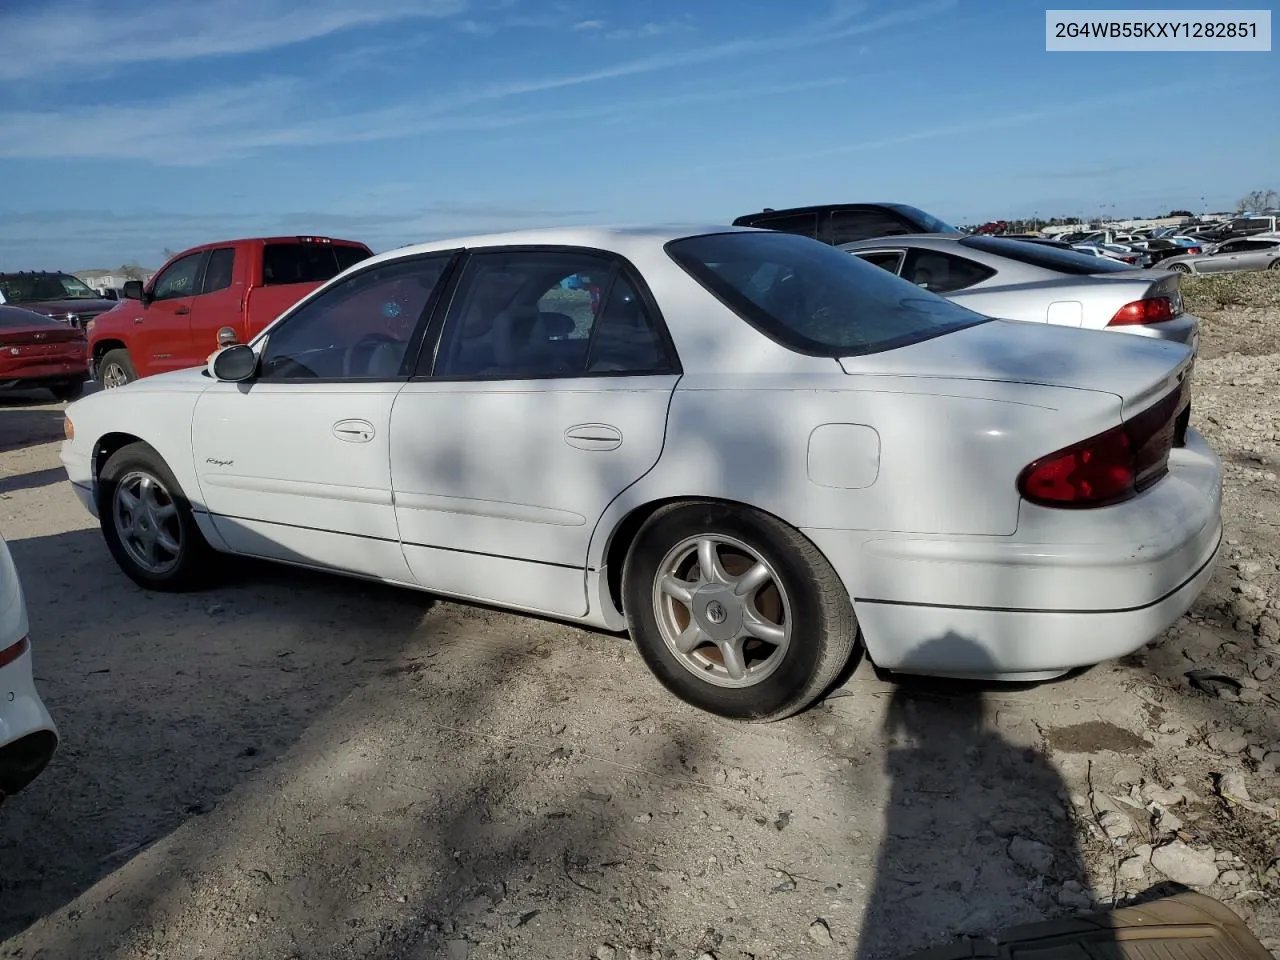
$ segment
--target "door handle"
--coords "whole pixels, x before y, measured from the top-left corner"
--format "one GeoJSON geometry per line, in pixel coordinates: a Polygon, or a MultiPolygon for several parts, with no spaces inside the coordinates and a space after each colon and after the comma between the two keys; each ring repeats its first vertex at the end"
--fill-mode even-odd
{"type": "Polygon", "coordinates": [[[354,443],[371,441],[374,437],[376,432],[372,423],[359,419],[346,419],[333,424],[332,432],[337,439],[354,443]]]}
{"type": "Polygon", "coordinates": [[[177,306],[174,311],[175,315],[187,315],[190,311],[189,307],[183,306],[177,306]]]}
{"type": "Polygon", "coordinates": [[[623,435],[617,428],[607,424],[591,423],[572,426],[565,430],[564,439],[567,444],[578,449],[593,451],[607,451],[616,449],[623,443],[623,435]]]}

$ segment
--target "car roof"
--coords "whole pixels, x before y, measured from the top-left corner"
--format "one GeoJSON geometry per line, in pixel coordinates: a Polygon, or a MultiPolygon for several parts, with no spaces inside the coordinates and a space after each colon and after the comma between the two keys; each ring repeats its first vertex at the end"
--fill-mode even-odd
{"type": "Polygon", "coordinates": [[[637,250],[650,251],[671,241],[695,236],[741,232],[764,233],[754,228],[729,226],[722,224],[701,224],[697,225],[607,226],[566,226],[447,238],[408,245],[378,254],[360,264],[362,268],[383,261],[419,254],[459,249],[518,246],[559,246],[597,249],[626,256],[637,250]]]}

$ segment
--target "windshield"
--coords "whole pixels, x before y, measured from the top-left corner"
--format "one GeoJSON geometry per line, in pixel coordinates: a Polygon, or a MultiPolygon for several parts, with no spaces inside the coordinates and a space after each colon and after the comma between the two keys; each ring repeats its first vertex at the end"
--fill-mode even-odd
{"type": "Polygon", "coordinates": [[[814,239],[788,234],[743,232],[699,236],[670,242],[666,249],[672,258],[731,310],[775,341],[804,354],[838,357],[872,353],[898,348],[984,322],[989,319],[933,294],[882,269],[814,239]]]}
{"type": "Polygon", "coordinates": [[[57,300],[98,299],[98,295],[80,280],[72,276],[64,274],[13,274],[0,277],[0,290],[3,294],[5,303],[27,303],[57,300]]]}
{"type": "Polygon", "coordinates": [[[1083,252],[1039,244],[1030,244],[990,237],[965,237],[957,242],[961,245],[995,254],[1026,264],[1061,273],[1076,275],[1088,275],[1109,272],[1126,272],[1131,269],[1128,265],[1100,258],[1083,252]]]}
{"type": "Polygon", "coordinates": [[[906,214],[925,228],[922,232],[931,233],[961,233],[957,228],[936,217],[910,205],[896,204],[886,204],[891,208],[906,214]]]}

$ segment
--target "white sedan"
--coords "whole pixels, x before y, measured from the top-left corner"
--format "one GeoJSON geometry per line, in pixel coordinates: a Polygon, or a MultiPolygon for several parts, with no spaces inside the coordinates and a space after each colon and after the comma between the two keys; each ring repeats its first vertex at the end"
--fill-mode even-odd
{"type": "Polygon", "coordinates": [[[0,803],[28,785],[44,768],[55,752],[58,742],[57,730],[34,685],[32,673],[28,617],[23,592],[17,571],[6,543],[0,538],[0,803]]]}
{"type": "Polygon", "coordinates": [[[1032,680],[1130,652],[1158,636],[1186,610],[1209,579],[1221,536],[1219,460],[1187,424],[1192,353],[1184,344],[985,318],[819,241],[771,231],[559,228],[399,248],[354,266],[288,311],[251,343],[219,350],[206,368],[155,376],[72,404],[61,459],[122,569],[141,586],[172,591],[200,585],[215,553],[250,555],[629,632],[652,671],[678,697],[725,716],[766,720],[792,714],[824,693],[861,648],[885,670],[1032,680]]]}

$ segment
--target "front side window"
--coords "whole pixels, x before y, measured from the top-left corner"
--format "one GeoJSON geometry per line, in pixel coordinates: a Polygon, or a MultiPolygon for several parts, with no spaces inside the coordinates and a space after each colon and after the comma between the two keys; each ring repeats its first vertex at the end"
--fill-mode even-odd
{"type": "Polygon", "coordinates": [[[836,210],[830,214],[828,242],[836,245],[880,237],[901,235],[922,232],[903,217],[880,208],[868,208],[860,210],[836,210]]]}
{"type": "Polygon", "coordinates": [[[218,248],[211,252],[209,261],[206,267],[201,292],[206,294],[227,288],[231,285],[233,273],[235,254],[234,248],[218,248]]]}
{"type": "Polygon", "coordinates": [[[598,374],[638,375],[668,372],[674,367],[657,319],[643,301],[620,262],[607,255],[586,251],[510,250],[472,254],[462,275],[444,329],[432,373],[436,377],[463,378],[537,379],[598,374]]]}
{"type": "Polygon", "coordinates": [[[673,259],[717,298],[762,333],[792,349],[806,354],[838,357],[874,353],[915,343],[987,321],[984,317],[937,296],[836,248],[785,235],[734,233],[697,236],[670,242],[666,248],[673,259]]]}
{"type": "Polygon", "coordinates": [[[886,270],[891,273],[898,274],[903,263],[904,255],[903,251],[874,251],[865,253],[859,252],[855,253],[860,259],[886,270]]]}
{"type": "Polygon", "coordinates": [[[806,213],[767,215],[752,218],[747,225],[757,228],[801,235],[816,238],[818,229],[818,215],[815,211],[806,213]]]}
{"type": "Polygon", "coordinates": [[[203,251],[184,256],[173,263],[158,276],[152,290],[151,299],[157,301],[189,297],[195,295],[198,276],[205,255],[203,251]]]}
{"type": "Polygon", "coordinates": [[[321,292],[268,331],[260,359],[259,380],[385,380],[399,378],[418,327],[452,255],[445,254],[391,261],[352,276],[321,292]]]}

